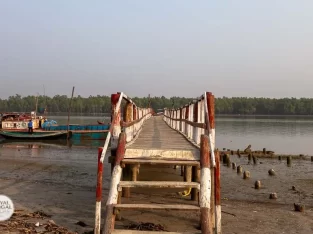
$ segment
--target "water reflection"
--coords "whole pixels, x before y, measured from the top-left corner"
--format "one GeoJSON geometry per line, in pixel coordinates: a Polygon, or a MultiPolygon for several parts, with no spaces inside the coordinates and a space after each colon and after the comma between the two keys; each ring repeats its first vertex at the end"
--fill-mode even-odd
{"type": "Polygon", "coordinates": [[[57,148],[70,148],[74,147],[87,148],[97,148],[103,146],[104,142],[104,140],[85,140],[87,141],[79,140],[68,140],[70,141],[64,140],[43,140],[39,141],[15,140],[0,139],[0,148],[14,148],[18,149],[19,148],[38,149],[57,148]]]}

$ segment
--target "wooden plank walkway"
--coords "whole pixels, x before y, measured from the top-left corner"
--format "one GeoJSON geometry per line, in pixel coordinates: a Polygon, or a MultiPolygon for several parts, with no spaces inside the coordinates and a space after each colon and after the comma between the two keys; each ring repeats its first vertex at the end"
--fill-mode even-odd
{"type": "MultiPolygon", "coordinates": [[[[137,230],[115,230],[115,224],[116,218],[121,219],[121,215],[128,214],[126,210],[146,210],[150,213],[162,210],[178,212],[182,211],[195,214],[200,212],[201,233],[214,233],[221,234],[221,223],[219,153],[215,149],[214,95],[206,91],[201,97],[178,109],[164,109],[164,116],[153,116],[154,112],[151,108],[140,108],[123,93],[112,94],[111,98],[112,104],[112,123],[104,147],[99,149],[98,162],[98,170],[96,198],[95,234],[100,234],[103,166],[103,159],[111,137],[111,156],[110,160],[112,171],[109,195],[106,204],[106,210],[103,229],[105,234],[117,233],[141,233],[137,230]],[[157,189],[187,189],[177,194],[190,197],[192,204],[187,204],[178,197],[178,204],[157,204],[153,202],[154,191],[150,194],[151,202],[140,204],[141,198],[135,203],[130,200],[131,191],[139,188],[153,191],[157,189]],[[175,176],[175,181],[167,180],[162,176],[151,176],[150,180],[141,181],[139,175],[141,165],[150,165],[146,168],[151,170],[151,165],[164,169],[180,166],[181,178],[175,176]],[[122,100],[127,103],[121,108],[122,100]],[[123,113],[123,120],[120,119],[123,113]]],[[[194,226],[180,231],[191,233],[198,233],[194,226]]],[[[152,233],[143,231],[142,233],[152,233]]]]}
{"type": "Polygon", "coordinates": [[[126,148],[125,158],[136,158],[163,159],[165,158],[169,160],[200,160],[199,149],[187,140],[183,135],[169,127],[163,119],[163,116],[153,116],[148,120],[144,123],[143,128],[135,142],[126,148]]]}

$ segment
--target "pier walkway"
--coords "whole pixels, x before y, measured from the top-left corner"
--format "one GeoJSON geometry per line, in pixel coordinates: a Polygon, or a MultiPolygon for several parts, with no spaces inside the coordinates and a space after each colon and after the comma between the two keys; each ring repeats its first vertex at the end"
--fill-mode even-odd
{"type": "Polygon", "coordinates": [[[194,233],[221,233],[220,179],[219,155],[215,147],[214,97],[211,93],[206,92],[194,101],[178,109],[164,109],[163,113],[157,114],[150,108],[139,108],[132,100],[122,93],[118,93],[111,96],[112,106],[112,113],[111,126],[103,148],[99,148],[95,222],[95,234],[99,234],[102,228],[102,233],[150,233],[150,232],[115,229],[115,220],[121,218],[123,210],[170,210],[194,212],[199,212],[201,231],[194,233]],[[132,188],[144,188],[148,190],[154,188],[162,189],[167,188],[185,189],[184,196],[190,196],[190,200],[195,202],[189,204],[184,203],[178,204],[157,204],[153,203],[145,204],[127,204],[122,202],[122,197],[130,198],[132,188]],[[181,168],[182,181],[139,181],[138,177],[140,165],[152,165],[177,167],[181,168]],[[102,185],[102,174],[104,159],[110,142],[111,146],[111,156],[108,160],[111,164],[112,172],[109,196],[105,204],[105,216],[101,219],[102,185]],[[101,227],[101,220],[104,221],[101,227]]]}

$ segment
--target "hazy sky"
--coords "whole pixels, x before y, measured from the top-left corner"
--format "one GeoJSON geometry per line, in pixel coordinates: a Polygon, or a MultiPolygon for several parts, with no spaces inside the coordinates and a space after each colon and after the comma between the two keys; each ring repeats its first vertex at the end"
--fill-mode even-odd
{"type": "Polygon", "coordinates": [[[254,1],[248,0],[216,1],[202,0],[101,0],[97,1],[61,0],[39,1],[31,0],[0,0],[0,98],[18,93],[24,95],[43,94],[43,84],[47,95],[64,94],[70,95],[72,86],[75,86],[75,93],[83,96],[96,95],[109,95],[121,90],[130,96],[147,96],[150,92],[151,96],[178,96],[197,97],[205,91],[211,91],[217,96],[313,97],[313,1],[275,0],[254,1]]]}

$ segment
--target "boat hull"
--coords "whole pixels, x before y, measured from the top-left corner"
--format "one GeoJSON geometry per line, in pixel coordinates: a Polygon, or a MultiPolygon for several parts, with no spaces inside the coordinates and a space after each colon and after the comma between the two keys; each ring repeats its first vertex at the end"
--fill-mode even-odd
{"type": "MultiPolygon", "coordinates": [[[[27,132],[23,131],[24,132],[12,131],[2,131],[1,130],[0,135],[6,139],[12,139],[31,140],[42,140],[61,139],[66,139],[67,137],[67,132],[34,132],[31,134],[27,132]]],[[[71,138],[71,133],[70,136],[71,138]]]]}
{"type": "MultiPolygon", "coordinates": [[[[69,129],[72,133],[72,139],[75,140],[105,140],[109,130],[110,126],[111,125],[102,125],[96,124],[98,125],[69,125],[69,129]]],[[[45,131],[67,131],[67,125],[51,125],[53,126],[48,126],[43,129],[45,131]]]]}

